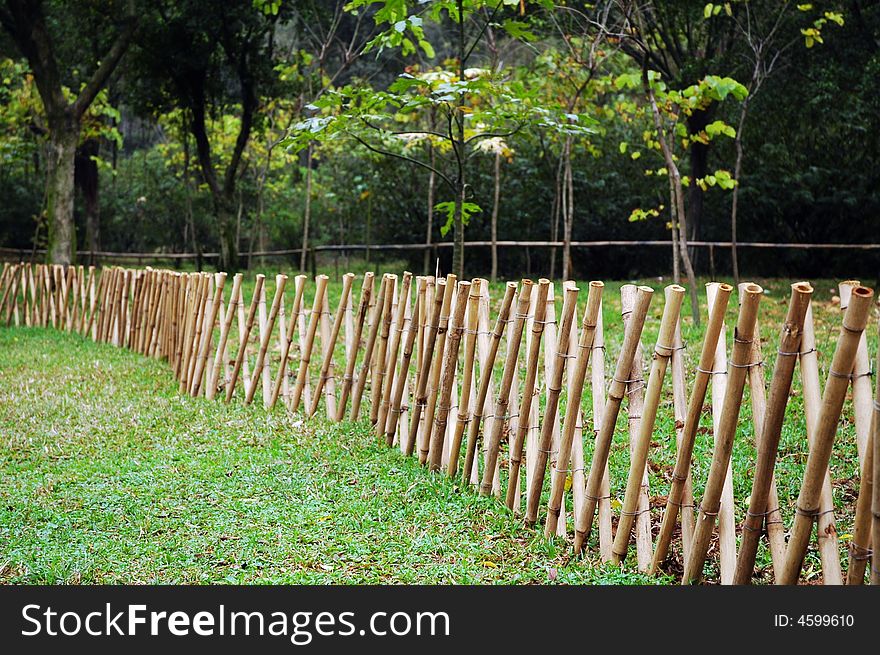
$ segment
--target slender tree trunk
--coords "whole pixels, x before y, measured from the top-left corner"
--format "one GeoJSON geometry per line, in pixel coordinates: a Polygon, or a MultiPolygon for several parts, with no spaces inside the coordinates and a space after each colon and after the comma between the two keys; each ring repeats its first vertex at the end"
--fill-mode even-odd
{"type": "Polygon", "coordinates": [[[501,161],[502,155],[500,150],[495,154],[494,169],[494,187],[493,206],[491,220],[491,282],[497,281],[498,267],[498,249],[497,245],[498,231],[498,220],[500,200],[501,180],[501,161]]]}
{"type": "Polygon", "coordinates": [[[669,196],[671,224],[672,246],[673,268],[673,280],[675,284],[681,284],[681,279],[680,262],[681,260],[678,247],[679,237],[679,225],[676,207],[676,200],[675,191],[672,178],[669,176],[669,196]]]}
{"type": "MultiPolygon", "coordinates": [[[[563,184],[564,158],[564,153],[561,153],[558,161],[555,184],[554,200],[552,210],[551,237],[551,242],[556,242],[558,238],[560,217],[563,211],[563,203],[564,191],[563,184]]],[[[550,248],[550,265],[549,275],[550,279],[555,279],[557,251],[556,245],[550,248]]]]}
{"type": "Polygon", "coordinates": [[[431,271],[431,249],[433,230],[434,202],[436,175],[434,170],[436,158],[433,146],[429,146],[429,150],[430,164],[432,169],[429,173],[427,195],[427,208],[426,247],[424,255],[423,274],[428,276],[431,271]]]}
{"type": "Polygon", "coordinates": [[[734,179],[736,182],[732,192],[731,219],[731,247],[732,269],[735,285],[739,285],[739,272],[737,248],[737,227],[738,205],[738,197],[743,156],[743,152],[742,135],[747,115],[750,95],[743,102],[734,144],[736,154],[734,170],[734,179]]]}
{"type": "Polygon", "coordinates": [[[306,269],[309,244],[309,235],[311,212],[312,169],[312,163],[313,145],[310,143],[307,150],[307,154],[305,188],[305,196],[303,220],[302,249],[300,264],[300,272],[303,273],[306,269]]]}
{"type": "MultiPolygon", "coordinates": [[[[92,253],[100,250],[100,216],[99,193],[99,172],[97,163],[95,159],[99,153],[99,141],[95,139],[89,139],[78,148],[75,166],[75,182],[82,194],[85,216],[86,238],[86,246],[92,253]]],[[[92,254],[89,259],[90,264],[95,264],[95,256],[92,254]]]]}
{"type": "MultiPolygon", "coordinates": [[[[688,204],[686,208],[687,214],[685,219],[690,229],[685,235],[686,239],[699,240],[702,230],[704,192],[698,184],[692,182],[687,191],[688,204]]],[[[706,176],[708,172],[708,165],[709,145],[693,141],[690,146],[689,155],[691,180],[695,180],[706,176]]],[[[711,108],[708,110],[696,111],[688,118],[687,123],[689,133],[696,134],[705,129],[715,112],[711,108]]],[[[692,262],[696,261],[697,253],[695,248],[690,248],[689,255],[692,262]]]]}
{"type": "Polygon", "coordinates": [[[65,116],[50,126],[50,135],[47,189],[47,210],[49,228],[48,239],[48,259],[50,263],[68,265],[75,262],[76,238],[73,212],[74,204],[75,157],[79,138],[79,123],[65,112],[65,116]]]}
{"type": "Polygon", "coordinates": [[[562,277],[563,281],[571,278],[572,273],[571,256],[571,241],[573,224],[574,208],[572,163],[571,158],[572,138],[568,137],[566,141],[564,158],[565,158],[563,181],[562,189],[564,202],[563,207],[563,244],[562,277]]]}
{"type": "Polygon", "coordinates": [[[452,272],[458,276],[458,279],[464,279],[464,222],[462,212],[466,194],[466,186],[461,183],[456,201],[455,211],[453,219],[453,230],[454,234],[453,253],[452,272]]]}

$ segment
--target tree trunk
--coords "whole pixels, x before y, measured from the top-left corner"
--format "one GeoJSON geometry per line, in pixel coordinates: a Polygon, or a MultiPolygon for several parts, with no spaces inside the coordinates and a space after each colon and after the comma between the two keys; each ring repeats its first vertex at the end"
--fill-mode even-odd
{"type": "MultiPolygon", "coordinates": [[[[564,189],[563,185],[564,157],[564,153],[561,154],[558,162],[555,183],[554,199],[552,209],[551,236],[551,241],[555,243],[558,239],[559,223],[563,205],[564,189]]],[[[556,245],[550,248],[550,256],[549,279],[555,279],[557,251],[556,245]]]]}
{"type": "Polygon", "coordinates": [[[436,162],[435,152],[433,145],[429,145],[430,157],[430,164],[432,169],[429,173],[427,195],[427,207],[426,246],[424,255],[423,274],[427,276],[431,271],[431,249],[433,230],[434,200],[436,176],[434,169],[436,162]]]}
{"type": "Polygon", "coordinates": [[[302,246],[302,250],[300,262],[300,272],[302,273],[306,271],[308,249],[309,245],[309,237],[311,206],[312,166],[313,145],[309,144],[306,154],[306,166],[305,195],[303,221],[302,246]]]}
{"type": "MultiPolygon", "coordinates": [[[[685,234],[685,238],[698,240],[702,231],[702,225],[704,193],[701,187],[696,183],[696,179],[705,177],[708,172],[708,163],[709,145],[693,141],[690,146],[689,154],[691,183],[688,189],[687,215],[684,217],[690,228],[690,232],[685,234]]],[[[688,132],[695,135],[704,129],[715,112],[711,109],[702,111],[696,111],[687,119],[688,132]]],[[[692,248],[688,254],[693,262],[696,258],[696,250],[692,248]]]]}
{"type": "Polygon", "coordinates": [[[50,138],[47,184],[48,246],[48,259],[50,263],[69,265],[75,263],[76,239],[73,213],[74,203],[75,158],[79,136],[79,123],[65,112],[65,116],[50,126],[50,138]]]}
{"type": "Polygon", "coordinates": [[[500,151],[495,154],[494,171],[494,187],[493,206],[491,218],[491,282],[497,281],[498,265],[498,249],[497,245],[498,229],[498,220],[500,200],[501,159],[502,155],[500,151]]]}
{"type": "MultiPolygon", "coordinates": [[[[89,139],[80,146],[77,152],[75,167],[75,183],[82,193],[85,215],[86,239],[86,247],[93,253],[100,249],[99,173],[98,166],[95,159],[99,153],[99,141],[95,139],[89,139]]],[[[92,254],[89,259],[89,264],[95,264],[96,255],[92,254]]]]}
{"type": "Polygon", "coordinates": [[[738,196],[742,166],[743,154],[742,135],[747,114],[750,95],[743,102],[735,139],[735,150],[736,154],[734,170],[734,179],[736,183],[732,192],[731,219],[731,247],[732,269],[735,285],[739,285],[739,272],[737,248],[737,226],[738,204],[738,196]]]}
{"type": "Polygon", "coordinates": [[[236,218],[233,198],[223,197],[216,206],[216,211],[218,222],[218,228],[220,244],[220,259],[217,269],[230,273],[239,271],[239,255],[237,239],[236,218]]]}
{"type": "Polygon", "coordinates": [[[563,245],[562,280],[570,279],[572,274],[571,255],[571,242],[574,210],[573,205],[573,181],[571,155],[572,140],[569,136],[566,141],[564,154],[565,160],[562,190],[563,194],[563,245]]]}
{"type": "Polygon", "coordinates": [[[462,183],[456,200],[455,211],[453,219],[453,252],[452,273],[458,276],[458,279],[464,279],[464,223],[462,211],[465,200],[466,186],[462,183]]]}

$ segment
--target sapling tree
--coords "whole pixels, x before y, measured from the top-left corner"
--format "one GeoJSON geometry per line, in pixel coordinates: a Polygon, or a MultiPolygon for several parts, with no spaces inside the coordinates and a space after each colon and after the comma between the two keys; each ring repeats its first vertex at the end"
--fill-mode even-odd
{"type": "Polygon", "coordinates": [[[456,34],[454,56],[437,69],[420,74],[403,73],[383,91],[361,84],[352,84],[328,93],[311,105],[313,116],[294,125],[287,145],[296,150],[307,148],[310,142],[348,137],[374,153],[401,158],[434,174],[445,198],[434,207],[445,219],[440,233],[452,232],[454,241],[452,272],[464,276],[464,231],[471,218],[483,210],[473,200],[468,163],[484,139],[508,138],[527,128],[551,127],[563,134],[589,133],[592,121],[573,113],[568,114],[541,106],[527,84],[513,78],[505,68],[494,70],[471,65],[479,55],[479,48],[490,26],[501,26],[511,38],[529,39],[527,24],[510,16],[522,6],[519,0],[440,0],[421,2],[354,0],[349,6],[354,12],[376,4],[375,21],[387,28],[368,44],[367,49],[399,48],[404,56],[420,53],[432,59],[435,51],[425,35],[424,21],[453,22],[456,34]],[[428,140],[435,154],[434,163],[427,161],[413,146],[428,140]],[[431,128],[429,118],[436,120],[431,128]]]}

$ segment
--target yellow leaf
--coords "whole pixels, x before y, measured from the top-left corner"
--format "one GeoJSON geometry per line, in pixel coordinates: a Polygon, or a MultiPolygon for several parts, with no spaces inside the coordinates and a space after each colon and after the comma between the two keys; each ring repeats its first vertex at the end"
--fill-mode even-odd
{"type": "Polygon", "coordinates": [[[498,566],[496,563],[488,560],[486,560],[482,562],[482,566],[489,568],[497,568],[498,566]]]}

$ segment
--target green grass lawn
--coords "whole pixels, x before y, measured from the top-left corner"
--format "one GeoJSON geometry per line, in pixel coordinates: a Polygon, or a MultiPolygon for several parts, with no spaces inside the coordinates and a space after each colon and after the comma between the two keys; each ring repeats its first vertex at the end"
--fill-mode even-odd
{"type": "MultiPolygon", "coordinates": [[[[250,407],[178,396],[176,382],[164,363],[68,334],[38,329],[0,328],[0,565],[0,582],[15,583],[327,583],[549,583],[672,583],[673,576],[650,578],[637,573],[633,556],[623,570],[598,563],[594,529],[587,559],[571,559],[569,546],[527,529],[494,499],[484,499],[441,476],[430,475],[413,460],[376,443],[367,423],[304,422],[282,410],[267,415],[258,402],[250,407]]],[[[784,516],[790,522],[806,456],[803,413],[796,374],[777,466],[777,483],[784,516]]],[[[858,477],[852,409],[847,401],[832,463],[839,534],[850,532],[858,477]]],[[[737,520],[746,512],[754,455],[754,438],[746,396],[733,457],[737,520]]],[[[840,310],[831,301],[835,283],[817,281],[814,308],[823,380],[840,324],[840,310]]],[[[759,280],[769,292],[762,302],[760,316],[768,380],[790,282],[759,280]]],[[[659,521],[675,453],[666,438],[652,447],[650,482],[655,524],[659,521]]],[[[605,295],[606,370],[610,377],[621,339],[618,282],[607,284],[605,295]]],[[[610,458],[612,495],[622,500],[629,463],[624,404],[610,458]]],[[[701,429],[695,453],[695,491],[699,499],[711,459],[711,432],[701,429]]],[[[698,353],[702,331],[686,319],[683,326],[690,370],[698,353]]],[[[661,293],[653,301],[642,343],[653,344],[662,308],[661,293]]],[[[659,435],[672,435],[671,403],[666,395],[655,428],[659,435]]],[[[806,564],[811,581],[819,579],[819,559],[812,546],[806,564]]],[[[762,545],[757,564],[769,581],[769,553],[762,545]]],[[[869,327],[870,352],[876,352],[876,315],[869,327]]],[[[728,326],[735,322],[735,297],[731,299],[728,326]]],[[[331,305],[339,295],[338,283],[330,291],[331,305]]],[[[491,289],[494,303],[500,299],[500,286],[491,289]]],[[[304,295],[309,306],[313,292],[310,284],[304,295]]],[[[657,290],[666,282],[651,280],[657,290]]],[[[711,560],[706,573],[715,575],[711,560]]]]}

